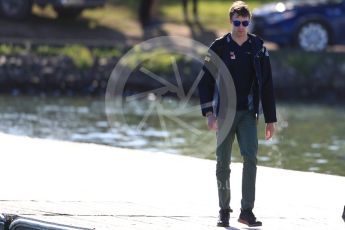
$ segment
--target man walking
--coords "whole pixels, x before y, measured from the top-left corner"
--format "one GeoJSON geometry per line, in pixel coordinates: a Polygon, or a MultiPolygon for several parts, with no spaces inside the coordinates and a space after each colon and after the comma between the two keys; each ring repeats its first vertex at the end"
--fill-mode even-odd
{"type": "MultiPolygon", "coordinates": [[[[254,35],[248,33],[248,25],[250,24],[251,14],[246,4],[242,1],[236,1],[232,5],[229,11],[230,22],[232,25],[232,31],[212,43],[210,49],[220,57],[230,72],[233,80],[236,91],[236,113],[230,130],[226,134],[222,139],[217,131],[217,146],[216,153],[217,160],[216,173],[218,188],[218,194],[220,211],[217,226],[222,227],[229,227],[230,210],[230,184],[229,180],[230,174],[231,148],[236,135],[243,161],[241,212],[238,221],[251,227],[263,225],[256,218],[252,211],[254,207],[257,164],[258,140],[257,133],[257,123],[262,106],[266,125],[265,136],[267,141],[273,136],[274,130],[274,124],[277,120],[270,62],[268,53],[261,39],[254,35]]],[[[212,55],[209,53],[205,59],[205,63],[203,68],[204,74],[198,86],[203,116],[207,117],[208,129],[218,131],[223,127],[217,116],[219,111],[220,100],[218,91],[223,87],[218,87],[217,83],[209,70],[209,66],[212,61],[212,55]],[[215,108],[209,104],[215,99],[217,101],[215,108]],[[213,96],[218,94],[218,98],[213,96]]]]}
{"type": "MultiPolygon", "coordinates": [[[[188,16],[188,4],[189,0],[182,0],[183,12],[184,15],[184,19],[187,23],[189,21],[188,16]]],[[[195,21],[199,22],[198,7],[198,0],[192,0],[193,2],[193,14],[195,21]]]]}
{"type": "Polygon", "coordinates": [[[139,4],[139,9],[138,13],[139,17],[139,20],[143,29],[151,25],[152,24],[152,20],[154,16],[154,7],[157,3],[157,0],[141,0],[139,4]]]}

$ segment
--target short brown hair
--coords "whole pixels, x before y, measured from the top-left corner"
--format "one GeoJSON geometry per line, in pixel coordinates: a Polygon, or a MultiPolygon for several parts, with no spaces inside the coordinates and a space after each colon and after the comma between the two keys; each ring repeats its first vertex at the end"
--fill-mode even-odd
{"type": "Polygon", "coordinates": [[[251,13],[248,6],[245,2],[241,1],[235,1],[231,6],[229,10],[229,16],[231,21],[232,19],[232,18],[236,13],[238,16],[247,17],[251,18],[251,13]]]}

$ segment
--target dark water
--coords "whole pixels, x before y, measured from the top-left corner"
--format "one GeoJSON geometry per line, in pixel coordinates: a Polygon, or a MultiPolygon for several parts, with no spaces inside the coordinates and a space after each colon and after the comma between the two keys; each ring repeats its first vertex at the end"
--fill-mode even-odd
{"type": "MultiPolygon", "coordinates": [[[[151,115],[143,123],[143,118],[150,109],[150,105],[136,102],[121,110],[115,109],[112,122],[113,126],[109,125],[105,110],[104,98],[42,98],[20,97],[2,97],[0,99],[0,132],[12,134],[43,138],[81,142],[89,142],[120,147],[158,151],[192,156],[211,159],[215,159],[215,148],[214,133],[208,132],[205,128],[205,120],[201,117],[199,109],[192,110],[184,114],[178,113],[176,109],[178,102],[169,99],[161,103],[165,109],[160,115],[151,115]]],[[[278,104],[278,116],[277,133],[272,141],[264,141],[264,127],[261,120],[259,127],[259,142],[260,148],[258,160],[260,165],[289,169],[326,173],[345,176],[345,108],[311,104],[294,105],[278,104]]],[[[235,144],[232,159],[237,162],[241,160],[237,144],[235,144]]],[[[187,106],[198,105],[196,102],[187,106]]]]}

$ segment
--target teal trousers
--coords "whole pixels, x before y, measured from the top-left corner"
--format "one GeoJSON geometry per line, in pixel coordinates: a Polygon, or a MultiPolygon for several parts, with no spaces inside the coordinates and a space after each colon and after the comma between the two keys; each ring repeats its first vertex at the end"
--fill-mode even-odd
{"type": "Polygon", "coordinates": [[[257,160],[258,143],[257,130],[257,123],[256,119],[251,111],[237,111],[231,128],[222,139],[217,135],[217,143],[216,156],[217,160],[216,169],[216,173],[218,189],[219,205],[220,209],[230,209],[230,200],[231,196],[230,191],[230,168],[232,147],[235,136],[236,136],[243,159],[242,184],[242,192],[241,209],[253,209],[255,198],[255,186],[256,182],[257,160]]]}

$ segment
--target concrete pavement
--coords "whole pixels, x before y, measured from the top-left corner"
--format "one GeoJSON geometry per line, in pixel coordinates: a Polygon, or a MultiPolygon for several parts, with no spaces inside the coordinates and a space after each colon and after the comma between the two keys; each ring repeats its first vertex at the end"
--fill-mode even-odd
{"type": "MultiPolygon", "coordinates": [[[[215,173],[215,162],[211,160],[198,159],[190,157],[117,148],[99,145],[46,140],[0,134],[0,172],[1,178],[0,201],[0,212],[18,214],[32,218],[83,227],[101,229],[218,229],[215,225],[217,220],[218,206],[215,173]]],[[[345,229],[345,224],[341,217],[345,201],[345,177],[262,167],[258,167],[256,207],[254,211],[259,220],[263,221],[263,227],[256,229],[345,229]]],[[[231,178],[232,197],[231,206],[235,211],[231,214],[230,229],[247,229],[247,227],[237,222],[240,207],[241,173],[242,165],[233,162],[231,178]]]]}

